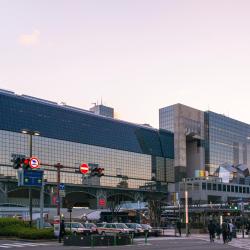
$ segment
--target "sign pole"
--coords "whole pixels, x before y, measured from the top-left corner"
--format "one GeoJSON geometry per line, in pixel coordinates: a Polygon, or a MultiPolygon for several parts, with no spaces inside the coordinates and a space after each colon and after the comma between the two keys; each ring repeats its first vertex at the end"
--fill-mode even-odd
{"type": "Polygon", "coordinates": [[[44,205],[44,184],[45,186],[44,180],[44,176],[42,179],[42,185],[40,193],[40,228],[43,228],[44,226],[44,219],[43,215],[44,205]]]}
{"type": "MultiPolygon", "coordinates": [[[[32,215],[33,211],[32,210],[32,204],[33,206],[32,201],[32,189],[33,188],[29,187],[29,210],[30,220],[29,224],[31,228],[32,226],[32,222],[33,220],[32,215]]],[[[29,142],[30,146],[30,157],[32,157],[32,134],[29,134],[30,138],[30,144],[29,142]]]]}
{"type": "Polygon", "coordinates": [[[60,168],[58,164],[57,169],[57,215],[60,216],[60,168]]]}

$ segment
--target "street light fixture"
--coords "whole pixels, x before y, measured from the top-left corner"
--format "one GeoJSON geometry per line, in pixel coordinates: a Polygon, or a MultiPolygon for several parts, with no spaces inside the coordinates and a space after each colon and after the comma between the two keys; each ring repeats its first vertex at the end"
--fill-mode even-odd
{"type": "MultiPolygon", "coordinates": [[[[32,157],[32,136],[39,136],[40,134],[40,132],[38,131],[34,131],[26,129],[22,129],[21,132],[21,133],[29,135],[30,140],[28,141],[30,142],[29,145],[29,157],[32,157]]],[[[29,188],[29,210],[30,220],[29,224],[31,228],[32,226],[32,190],[30,186],[29,188]]]]}

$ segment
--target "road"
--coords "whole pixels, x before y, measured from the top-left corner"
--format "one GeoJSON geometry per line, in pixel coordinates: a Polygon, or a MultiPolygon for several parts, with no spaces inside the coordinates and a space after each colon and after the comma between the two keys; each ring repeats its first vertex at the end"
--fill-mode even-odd
{"type": "MultiPolygon", "coordinates": [[[[210,243],[207,236],[197,237],[198,236],[194,236],[187,238],[152,238],[148,240],[146,245],[143,239],[139,239],[135,240],[135,244],[132,246],[101,247],[94,247],[95,250],[111,249],[124,250],[209,250],[213,249],[214,250],[227,249],[229,250],[250,249],[250,239],[236,239],[227,245],[225,245],[220,241],[214,243],[210,243]]],[[[56,242],[40,242],[22,241],[20,240],[16,241],[0,240],[0,249],[15,249],[36,250],[36,249],[43,250],[60,250],[58,249],[72,250],[91,249],[91,247],[80,247],[76,246],[72,247],[64,246],[56,242]]]]}

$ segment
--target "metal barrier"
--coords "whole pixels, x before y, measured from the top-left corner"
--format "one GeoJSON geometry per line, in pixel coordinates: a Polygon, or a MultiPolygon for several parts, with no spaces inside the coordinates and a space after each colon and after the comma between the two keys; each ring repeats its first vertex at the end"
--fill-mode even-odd
{"type": "Polygon", "coordinates": [[[88,236],[78,235],[69,235],[64,237],[64,245],[67,246],[92,246],[90,247],[99,246],[108,246],[127,245],[132,245],[133,243],[133,234],[111,234],[107,235],[92,235],[88,236]]]}

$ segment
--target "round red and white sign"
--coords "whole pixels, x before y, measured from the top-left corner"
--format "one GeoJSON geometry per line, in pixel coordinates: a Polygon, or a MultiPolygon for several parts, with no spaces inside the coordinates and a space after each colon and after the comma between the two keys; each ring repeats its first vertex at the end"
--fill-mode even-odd
{"type": "Polygon", "coordinates": [[[88,164],[84,163],[80,165],[80,169],[79,167],[81,173],[83,174],[87,174],[89,172],[89,168],[88,164]]]}
{"type": "Polygon", "coordinates": [[[31,160],[30,161],[29,164],[32,169],[35,169],[40,167],[40,163],[38,159],[34,157],[33,157],[29,159],[31,160]]]}

